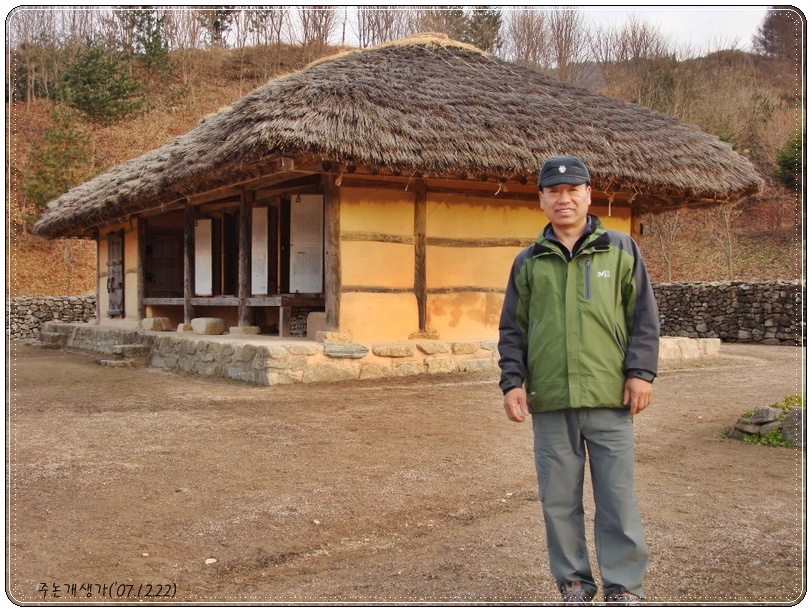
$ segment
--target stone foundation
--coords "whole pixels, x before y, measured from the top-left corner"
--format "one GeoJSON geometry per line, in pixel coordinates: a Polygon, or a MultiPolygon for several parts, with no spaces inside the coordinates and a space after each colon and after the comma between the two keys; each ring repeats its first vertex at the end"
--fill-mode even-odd
{"type": "MultiPolygon", "coordinates": [[[[139,358],[145,365],[172,371],[237,380],[263,386],[294,383],[329,382],[462,372],[499,372],[497,341],[462,341],[416,340],[411,342],[381,343],[366,345],[353,343],[348,336],[329,332],[318,332],[316,341],[253,335],[222,335],[204,336],[187,332],[132,331],[88,324],[67,324],[47,323],[41,335],[41,345],[54,348],[67,347],[112,356],[113,360],[105,360],[105,365],[118,365],[115,360],[139,358]]],[[[718,357],[719,340],[664,339],[660,340],[665,364],[670,364],[718,357]]]]}

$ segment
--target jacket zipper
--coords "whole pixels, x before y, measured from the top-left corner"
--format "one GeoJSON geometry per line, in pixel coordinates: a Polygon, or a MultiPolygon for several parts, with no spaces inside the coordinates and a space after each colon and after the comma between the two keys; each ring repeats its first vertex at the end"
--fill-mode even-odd
{"type": "Polygon", "coordinates": [[[591,265],[592,257],[587,255],[584,266],[585,274],[585,280],[584,295],[586,301],[590,301],[592,292],[591,273],[591,265]]]}

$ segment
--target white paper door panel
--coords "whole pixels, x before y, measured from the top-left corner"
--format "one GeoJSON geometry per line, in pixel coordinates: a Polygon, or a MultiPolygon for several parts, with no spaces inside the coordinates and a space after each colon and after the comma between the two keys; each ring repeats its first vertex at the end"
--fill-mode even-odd
{"type": "Polygon", "coordinates": [[[290,270],[290,293],[322,293],[324,249],[323,238],[323,197],[319,195],[293,195],[291,199],[291,221],[290,270]]]}

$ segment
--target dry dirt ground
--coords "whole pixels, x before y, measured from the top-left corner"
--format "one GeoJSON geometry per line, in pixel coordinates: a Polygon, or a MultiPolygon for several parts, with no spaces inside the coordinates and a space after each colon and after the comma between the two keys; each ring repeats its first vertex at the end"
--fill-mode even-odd
{"type": "MultiPolygon", "coordinates": [[[[530,424],[514,424],[505,419],[495,375],[461,375],[266,388],[144,369],[117,369],[96,365],[90,356],[66,351],[49,351],[18,342],[9,345],[7,372],[7,595],[14,603],[292,603],[426,603],[445,604],[555,602],[559,598],[547,568],[544,537],[533,468],[530,424]]],[[[721,433],[746,411],[802,391],[802,348],[724,345],[721,358],[709,365],[661,372],[653,405],[636,419],[638,492],[651,554],[645,592],[650,603],[796,604],[805,594],[805,451],[761,446],[721,438],[721,433]]]]}

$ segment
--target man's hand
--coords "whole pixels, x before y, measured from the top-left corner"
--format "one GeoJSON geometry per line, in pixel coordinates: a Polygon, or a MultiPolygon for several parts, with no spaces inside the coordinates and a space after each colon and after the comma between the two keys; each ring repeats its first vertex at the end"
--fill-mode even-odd
{"type": "Polygon", "coordinates": [[[525,416],[529,415],[529,410],[527,404],[526,392],[523,388],[518,387],[511,390],[504,395],[503,405],[509,420],[520,423],[525,421],[525,416]]]}
{"type": "Polygon", "coordinates": [[[632,416],[641,412],[650,405],[652,394],[652,383],[646,381],[639,378],[631,377],[626,380],[623,399],[623,405],[629,408],[632,416]]]}

